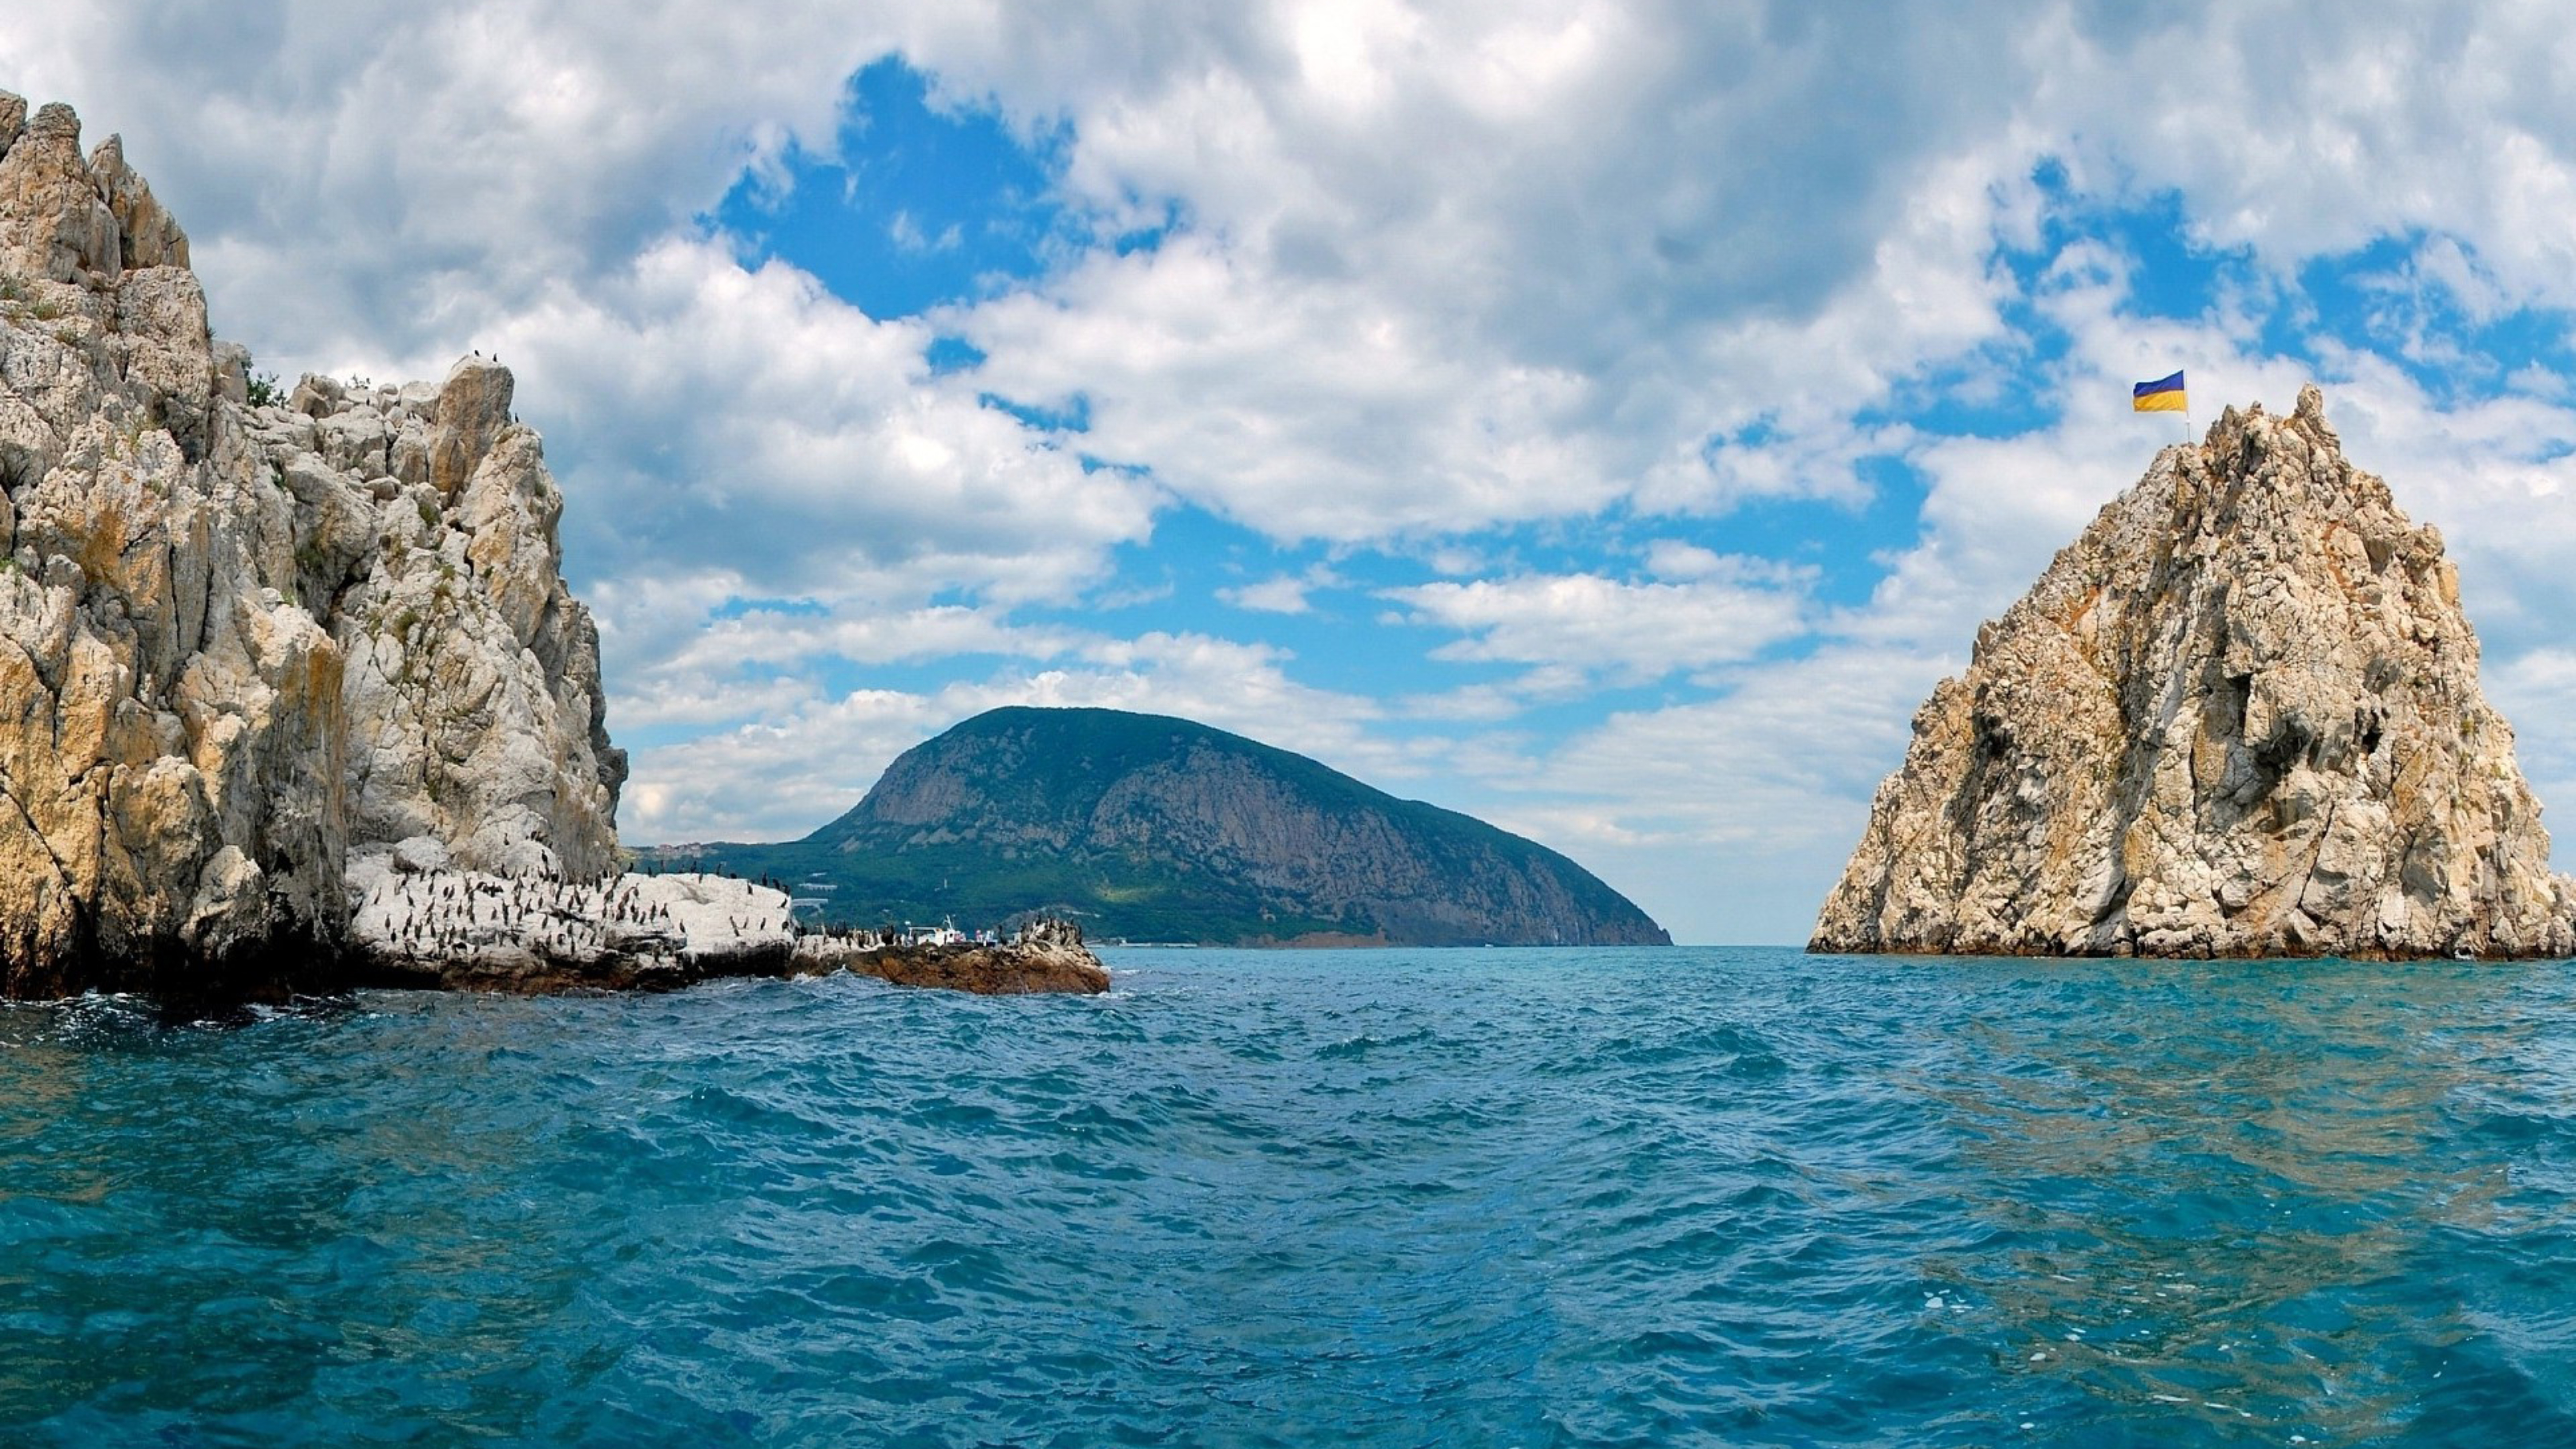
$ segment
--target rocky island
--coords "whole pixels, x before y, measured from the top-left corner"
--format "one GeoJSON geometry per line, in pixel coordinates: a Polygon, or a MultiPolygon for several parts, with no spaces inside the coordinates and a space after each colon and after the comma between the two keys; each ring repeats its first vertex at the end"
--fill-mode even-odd
{"type": "Polygon", "coordinates": [[[2230,408],[2198,443],[2171,447],[2058,556],[2026,596],[1979,631],[1966,674],[1944,681],[1918,712],[1905,762],[1878,790],[1864,835],[1820,914],[1813,951],[2188,957],[2566,956],[2575,947],[2576,885],[2551,873],[2539,809],[2516,764],[2512,732],[2481,695],[2478,650],[2439,531],[2409,522],[2381,480],[2349,464],[2312,385],[2287,418],[2230,408]]]}
{"type": "MultiPolygon", "coordinates": [[[[371,388],[309,377],[281,396],[238,347],[214,340],[184,234],[111,139],[84,155],[74,112],[0,93],[0,995],[43,999],[95,988],[178,997],[259,997],[377,983],[517,990],[674,985],[715,975],[863,968],[897,979],[911,968],[866,941],[798,934],[782,891],[722,877],[627,876],[613,820],[627,764],[606,733],[595,626],[561,579],[556,526],[564,505],[535,433],[514,418],[512,374],[477,356],[440,381],[371,388]]],[[[950,984],[1106,989],[1079,937],[1046,929],[950,984]]]]}

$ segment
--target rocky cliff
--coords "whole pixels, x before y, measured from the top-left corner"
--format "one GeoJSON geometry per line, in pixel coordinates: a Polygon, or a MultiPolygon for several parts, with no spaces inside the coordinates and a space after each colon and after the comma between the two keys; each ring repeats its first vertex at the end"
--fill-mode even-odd
{"type": "Polygon", "coordinates": [[[84,155],[74,113],[0,94],[0,971],[0,991],[23,998],[94,986],[208,990],[227,980],[333,979],[354,947],[349,867],[407,840],[464,870],[581,879],[615,868],[614,810],[625,763],[604,730],[595,629],[560,580],[555,525],[562,505],[534,434],[511,417],[511,375],[480,359],[463,362],[441,383],[365,389],[309,378],[288,397],[255,400],[245,352],[212,339],[184,234],[110,140],[84,155]]]}
{"type": "Polygon", "coordinates": [[[1967,673],[1942,683],[1917,714],[1906,760],[1878,791],[1864,836],[1820,915],[1813,950],[2220,956],[2568,955],[2576,889],[2547,870],[2548,840],[2514,758],[2513,735],[2478,687],[2478,650],[2437,530],[2408,522],[2381,480],[2350,466],[2311,386],[2288,418],[2228,410],[2199,444],[2173,447],[2062,552],[2026,596],[1979,632],[1967,673]]]}
{"type": "Polygon", "coordinates": [[[800,843],[683,848],[674,855],[805,883],[836,916],[862,924],[955,917],[961,925],[998,924],[1032,908],[1077,916],[1093,936],[1216,944],[1668,944],[1668,936],[1638,908],[1565,856],[1466,816],[1389,796],[1306,758],[1183,719],[1096,709],[1005,708],[970,719],[898,758],[855,809],[800,843]]]}

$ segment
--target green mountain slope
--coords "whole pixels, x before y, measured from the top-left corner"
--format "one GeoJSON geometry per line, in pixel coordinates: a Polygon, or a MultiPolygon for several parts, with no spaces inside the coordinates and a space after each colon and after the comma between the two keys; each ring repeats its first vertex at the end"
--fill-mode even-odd
{"type": "Polygon", "coordinates": [[[1009,707],[974,717],[899,757],[857,807],[802,842],[668,847],[654,855],[785,881],[801,896],[822,897],[827,918],[856,924],[953,919],[962,927],[997,925],[1035,912],[1072,913],[1094,938],[1234,944],[1666,944],[1670,938],[1638,908],[1565,856],[1461,814],[1393,797],[1303,757],[1183,719],[1106,710],[1009,707]]]}

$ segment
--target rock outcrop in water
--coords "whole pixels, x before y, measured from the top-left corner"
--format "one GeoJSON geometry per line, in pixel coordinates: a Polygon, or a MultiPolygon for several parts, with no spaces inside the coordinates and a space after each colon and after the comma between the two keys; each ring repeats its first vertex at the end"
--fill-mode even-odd
{"type": "Polygon", "coordinates": [[[185,237],[111,139],[84,157],[73,112],[0,97],[0,633],[0,941],[8,995],[50,995],[85,986],[163,987],[296,969],[328,976],[350,945],[347,862],[419,836],[479,870],[586,877],[616,863],[613,816],[625,762],[605,736],[594,626],[560,581],[554,526],[561,507],[534,434],[510,418],[511,376],[480,360],[461,364],[443,383],[357,390],[310,378],[285,401],[253,406],[245,353],[212,339],[185,237]]]}
{"type": "Polygon", "coordinates": [[[2199,444],[2167,448],[2141,482],[2110,505],[2003,617],[1981,628],[1967,673],[1942,683],[1918,712],[1904,765],[1880,787],[1864,837],[1820,915],[1812,950],[2194,956],[2568,955],[2576,888],[2547,870],[2548,840],[2514,757],[2512,733],[2478,688],[2478,649],[2437,530],[2409,523],[2381,480],[2349,465],[2312,386],[2286,419],[2230,409],[2199,444]]]}
{"type": "Polygon", "coordinates": [[[251,376],[245,351],[213,339],[184,234],[111,139],[84,156],[74,113],[0,94],[0,996],[52,997],[94,986],[184,997],[264,995],[372,981],[517,990],[680,984],[707,976],[825,970],[855,963],[793,933],[784,894],[735,880],[624,876],[613,818],[627,763],[606,735],[595,626],[561,580],[556,528],[563,506],[535,433],[514,419],[512,374],[476,356],[438,382],[375,387],[307,377],[283,399],[251,376]]]}
{"type": "Polygon", "coordinates": [[[875,976],[892,984],[967,991],[976,994],[1009,995],[1045,992],[1083,994],[1106,993],[1111,984],[1108,972],[1085,946],[1078,926],[1048,918],[1033,922],[1011,942],[1000,944],[961,942],[948,944],[853,946],[833,944],[830,937],[800,941],[799,960],[815,958],[858,974],[875,976]]]}
{"type": "Polygon", "coordinates": [[[1107,991],[1110,978],[1076,930],[1060,922],[1039,921],[1009,942],[903,942],[799,928],[786,893],[756,882],[699,873],[612,876],[577,882],[550,875],[512,876],[451,868],[434,844],[417,837],[394,851],[363,855],[351,863],[352,934],[369,982],[527,994],[579,990],[668,990],[723,976],[813,976],[847,971],[903,985],[935,986],[987,994],[1107,991]]]}

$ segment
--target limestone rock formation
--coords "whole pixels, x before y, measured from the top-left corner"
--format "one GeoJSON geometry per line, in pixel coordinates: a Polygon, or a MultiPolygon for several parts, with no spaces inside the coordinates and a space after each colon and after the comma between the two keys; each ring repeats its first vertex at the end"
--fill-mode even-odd
{"type": "Polygon", "coordinates": [[[0,94],[0,995],[41,998],[95,986],[219,998],[368,983],[517,991],[676,986],[711,977],[851,969],[982,990],[1102,990],[1107,979],[1076,936],[927,956],[797,931],[783,892],[702,875],[623,876],[613,819],[626,761],[606,736],[596,629],[561,580],[556,528],[563,506],[535,433],[514,419],[512,375],[475,356],[439,382],[373,387],[308,376],[282,400],[250,377],[246,352],[212,338],[185,236],[111,138],[84,158],[73,112],[0,94]]]}
{"type": "Polygon", "coordinates": [[[305,378],[284,406],[250,410],[247,434],[305,523],[295,562],[300,596],[324,601],[343,660],[349,821],[355,848],[423,836],[443,842],[462,869],[589,879],[617,866],[613,813],[626,762],[606,737],[596,629],[561,581],[556,529],[563,501],[543,463],[538,435],[511,419],[512,375],[496,364],[469,358],[440,383],[350,391],[326,379],[305,378]]]}
{"type": "Polygon", "coordinates": [[[310,378],[282,405],[251,406],[246,354],[212,339],[184,234],[111,139],[84,158],[73,112],[0,95],[0,974],[0,993],[36,997],[89,986],[214,989],[226,978],[331,977],[352,949],[348,864],[417,839],[475,870],[585,878],[615,867],[614,807],[625,764],[605,734],[594,626],[560,581],[554,528],[562,506],[533,433],[511,419],[509,373],[469,360],[440,384],[358,389],[310,378]]]}
{"type": "Polygon", "coordinates": [[[1865,834],[1819,917],[1812,950],[2179,956],[2563,956],[2575,947],[2576,886],[2549,872],[2540,812],[2515,763],[2512,734],[2478,687],[2478,652],[2438,530],[2409,523],[2380,479],[2350,466],[2311,386],[2288,418],[2230,409],[2198,444],[2166,448],[2140,483],[2109,505],[2009,612],[1980,629],[1967,673],[1942,683],[1918,712],[1905,763],[1878,791],[1865,834]]]}

